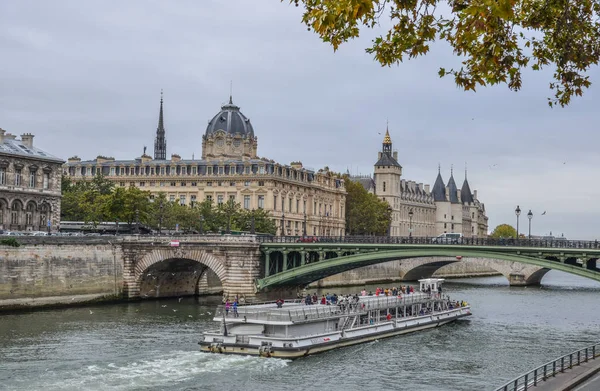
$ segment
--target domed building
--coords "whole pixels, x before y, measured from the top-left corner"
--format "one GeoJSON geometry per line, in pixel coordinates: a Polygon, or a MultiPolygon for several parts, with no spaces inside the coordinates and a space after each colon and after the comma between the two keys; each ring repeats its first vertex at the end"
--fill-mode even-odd
{"type": "Polygon", "coordinates": [[[257,137],[255,137],[253,128],[248,117],[242,114],[239,107],[233,104],[231,96],[228,104],[222,106],[221,111],[210,120],[205,133],[202,138],[202,159],[221,157],[242,157],[242,159],[257,159],[257,137]]]}
{"type": "Polygon", "coordinates": [[[169,200],[184,205],[191,205],[208,200],[218,204],[233,200],[246,209],[264,209],[270,212],[277,226],[277,234],[296,236],[304,235],[339,236],[345,234],[345,191],[344,182],[326,168],[316,171],[305,168],[300,161],[282,164],[258,155],[258,139],[249,118],[242,113],[231,97],[218,113],[211,118],[202,137],[202,159],[183,159],[175,152],[167,160],[166,137],[163,112],[163,100],[161,96],[158,125],[154,145],[154,157],[147,155],[145,148],[143,155],[132,160],[116,160],[110,157],[100,156],[92,160],[82,160],[78,157],[70,158],[63,168],[63,172],[75,180],[90,180],[100,172],[119,186],[135,186],[151,192],[151,198],[163,191],[169,200]]]}

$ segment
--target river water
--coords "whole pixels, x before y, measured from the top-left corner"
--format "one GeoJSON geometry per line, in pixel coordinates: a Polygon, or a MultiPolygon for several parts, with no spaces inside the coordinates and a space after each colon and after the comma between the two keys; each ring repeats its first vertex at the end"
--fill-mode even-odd
{"type": "MultiPolygon", "coordinates": [[[[207,304],[205,299],[185,298],[77,308],[4,315],[0,315],[0,390],[329,390],[461,390],[487,390],[555,357],[600,340],[599,283],[553,271],[544,278],[542,287],[510,288],[503,277],[450,280],[445,285],[445,292],[455,299],[468,301],[472,305],[473,317],[440,328],[341,349],[292,361],[199,353],[197,342],[202,331],[214,327],[211,320],[214,304],[207,304]]],[[[359,291],[362,287],[338,289],[337,293],[359,291]]]]}

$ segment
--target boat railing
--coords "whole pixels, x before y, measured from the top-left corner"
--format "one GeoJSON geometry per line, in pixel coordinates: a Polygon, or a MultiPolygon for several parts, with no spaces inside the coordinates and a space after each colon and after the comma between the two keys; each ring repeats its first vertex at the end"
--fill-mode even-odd
{"type": "Polygon", "coordinates": [[[536,386],[541,383],[565,371],[566,370],[587,362],[591,359],[595,359],[600,356],[600,343],[596,343],[565,355],[527,372],[497,388],[493,391],[524,391],[536,386]]]}
{"type": "MultiPolygon", "coordinates": [[[[251,306],[242,306],[238,307],[238,313],[234,314],[232,308],[226,316],[228,318],[236,317],[251,320],[293,322],[305,321],[338,316],[353,315],[371,310],[379,310],[404,306],[406,305],[421,304],[436,299],[441,300],[441,296],[437,294],[428,295],[430,294],[417,293],[400,297],[396,296],[385,296],[378,298],[360,296],[358,303],[352,300],[345,302],[338,302],[338,304],[326,305],[317,304],[311,305],[295,305],[285,312],[285,302],[281,308],[257,308],[255,305],[251,306]]],[[[225,310],[224,306],[219,306],[214,317],[223,317],[225,310]]]]}

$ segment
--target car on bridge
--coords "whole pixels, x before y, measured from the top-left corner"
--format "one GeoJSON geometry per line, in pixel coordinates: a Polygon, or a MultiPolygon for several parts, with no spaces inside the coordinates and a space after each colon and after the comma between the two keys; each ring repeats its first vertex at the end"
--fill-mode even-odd
{"type": "Polygon", "coordinates": [[[432,239],[432,243],[441,244],[461,244],[463,240],[463,234],[461,233],[444,233],[432,239]]]}

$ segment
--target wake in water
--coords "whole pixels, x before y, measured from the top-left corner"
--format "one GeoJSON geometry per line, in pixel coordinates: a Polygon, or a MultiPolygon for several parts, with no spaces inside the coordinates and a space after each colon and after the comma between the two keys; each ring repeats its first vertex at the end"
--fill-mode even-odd
{"type": "Polygon", "coordinates": [[[174,351],[153,360],[144,360],[127,363],[110,363],[106,365],[92,365],[76,369],[68,372],[60,371],[60,375],[54,375],[51,368],[47,373],[47,377],[27,386],[29,390],[104,390],[108,389],[121,390],[148,388],[163,389],[177,387],[176,384],[205,382],[207,377],[219,377],[226,373],[234,374],[239,378],[246,378],[255,374],[273,371],[286,367],[290,361],[286,360],[277,360],[246,356],[233,356],[184,351],[174,351]],[[203,381],[193,381],[199,378],[203,381]]]}

